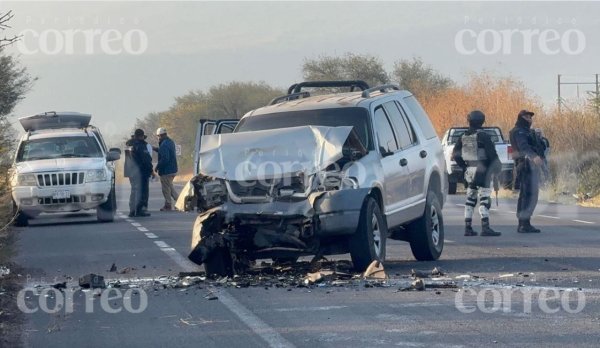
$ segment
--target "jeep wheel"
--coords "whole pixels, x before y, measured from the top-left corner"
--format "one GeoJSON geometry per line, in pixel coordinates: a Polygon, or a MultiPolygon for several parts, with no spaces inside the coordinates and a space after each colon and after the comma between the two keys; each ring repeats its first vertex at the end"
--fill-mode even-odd
{"type": "Polygon", "coordinates": [[[425,211],[422,217],[409,224],[408,228],[411,234],[410,247],[415,258],[420,261],[424,261],[437,260],[440,256],[442,252],[444,244],[444,230],[442,210],[437,194],[429,190],[427,195],[425,211]]]}
{"type": "Polygon", "coordinates": [[[207,277],[211,277],[215,275],[220,276],[233,276],[233,263],[228,249],[223,247],[219,247],[211,251],[210,255],[203,263],[207,277]]]}
{"type": "Polygon", "coordinates": [[[116,210],[116,200],[115,189],[114,184],[108,198],[106,202],[98,206],[96,210],[97,212],[97,217],[98,221],[103,222],[110,222],[114,221],[114,218],[116,210]]]}
{"type": "Polygon", "coordinates": [[[29,219],[30,219],[29,215],[19,210],[15,202],[13,200],[13,214],[14,218],[13,225],[17,227],[25,227],[29,225],[29,219]]]}
{"type": "Polygon", "coordinates": [[[359,225],[357,229],[350,239],[349,246],[351,257],[354,267],[358,271],[364,271],[374,260],[385,261],[386,245],[386,239],[388,232],[386,222],[376,201],[372,197],[368,197],[363,204],[360,216],[359,225]]]}

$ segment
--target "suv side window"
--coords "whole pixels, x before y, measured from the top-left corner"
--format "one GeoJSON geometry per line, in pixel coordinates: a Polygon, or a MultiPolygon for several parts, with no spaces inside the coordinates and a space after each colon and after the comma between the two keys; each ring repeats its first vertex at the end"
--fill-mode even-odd
{"type": "Polygon", "coordinates": [[[413,143],[413,139],[405,122],[403,116],[394,101],[384,103],[384,107],[393,125],[397,135],[397,139],[399,143],[399,148],[404,149],[410,147],[413,143]]]}
{"type": "Polygon", "coordinates": [[[380,152],[394,152],[398,150],[398,145],[390,122],[382,106],[380,106],[375,109],[374,116],[374,122],[379,143],[380,152]]]}
{"type": "Polygon", "coordinates": [[[425,111],[419,103],[414,96],[410,96],[403,99],[406,104],[408,108],[415,118],[421,129],[426,139],[430,139],[436,137],[437,135],[435,130],[425,111]]]}
{"type": "Polygon", "coordinates": [[[418,138],[415,131],[411,121],[410,120],[406,111],[398,101],[395,101],[396,105],[400,110],[401,112],[405,123],[411,136],[412,142],[412,144],[417,144],[418,142],[418,138]]]}

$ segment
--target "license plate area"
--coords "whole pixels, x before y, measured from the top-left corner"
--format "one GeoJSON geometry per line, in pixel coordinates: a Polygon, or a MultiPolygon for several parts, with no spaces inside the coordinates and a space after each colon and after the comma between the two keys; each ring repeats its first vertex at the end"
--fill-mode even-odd
{"type": "Polygon", "coordinates": [[[52,194],[53,199],[69,199],[71,196],[71,194],[69,190],[56,190],[58,191],[54,191],[53,196],[52,194]]]}

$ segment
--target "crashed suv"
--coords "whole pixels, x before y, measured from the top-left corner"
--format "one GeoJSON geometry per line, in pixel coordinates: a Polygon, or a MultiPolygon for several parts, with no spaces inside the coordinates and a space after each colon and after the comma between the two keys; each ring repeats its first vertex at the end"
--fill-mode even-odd
{"type": "Polygon", "coordinates": [[[417,260],[434,260],[440,257],[445,242],[442,211],[447,185],[444,173],[445,165],[441,144],[426,113],[410,92],[400,90],[395,84],[371,88],[362,81],[302,82],[292,86],[286,95],[275,99],[267,106],[248,112],[239,122],[233,133],[204,136],[199,154],[199,169],[202,185],[209,186],[202,201],[214,203],[200,213],[194,225],[190,261],[204,265],[208,274],[226,275],[242,272],[257,259],[271,258],[277,261],[293,261],[304,255],[314,255],[316,260],[325,255],[350,253],[355,269],[362,271],[375,260],[385,261],[387,237],[408,241],[417,260]],[[316,87],[336,88],[348,87],[350,92],[314,95],[303,89],[316,87]]]}

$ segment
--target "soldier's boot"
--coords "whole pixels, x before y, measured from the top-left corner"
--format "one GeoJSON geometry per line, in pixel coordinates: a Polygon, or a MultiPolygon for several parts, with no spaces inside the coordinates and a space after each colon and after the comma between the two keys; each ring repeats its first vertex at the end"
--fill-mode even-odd
{"type": "Polygon", "coordinates": [[[519,220],[519,224],[517,232],[520,233],[539,233],[542,231],[541,230],[536,228],[530,224],[530,220],[526,219],[528,220],[519,220]]]}
{"type": "Polygon", "coordinates": [[[478,234],[477,232],[473,230],[472,225],[472,220],[470,219],[465,219],[465,231],[464,236],[477,236],[478,234]]]}
{"type": "Polygon", "coordinates": [[[502,234],[499,232],[495,231],[490,227],[489,222],[489,218],[482,218],[482,231],[481,236],[499,236],[502,234]]]}

